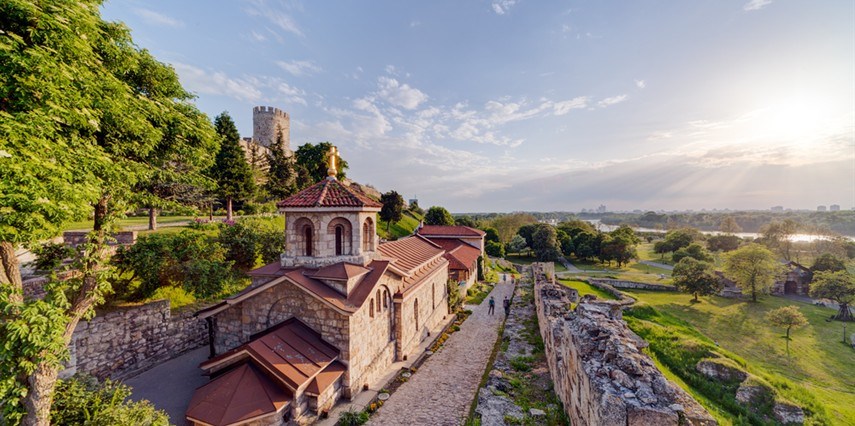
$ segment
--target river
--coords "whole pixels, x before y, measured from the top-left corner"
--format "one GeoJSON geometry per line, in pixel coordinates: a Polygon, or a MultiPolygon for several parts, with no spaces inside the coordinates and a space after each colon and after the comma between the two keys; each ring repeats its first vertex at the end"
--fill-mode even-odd
{"type": "MultiPolygon", "coordinates": [[[[795,234],[790,237],[790,241],[795,242],[809,242],[819,240],[827,240],[833,237],[826,235],[804,234],[795,234]]],[[[597,229],[604,232],[609,232],[618,228],[618,226],[601,223],[599,219],[594,219],[585,221],[590,223],[597,229]]],[[[633,230],[637,232],[663,233],[667,232],[665,230],[640,227],[632,227],[633,230]]],[[[757,238],[761,235],[757,233],[740,232],[734,234],[742,238],[753,239],[757,238]]],[[[699,231],[702,233],[708,235],[717,235],[722,233],[718,231],[699,231]]],[[[855,237],[845,236],[842,237],[851,241],[855,241],[855,237]]]]}

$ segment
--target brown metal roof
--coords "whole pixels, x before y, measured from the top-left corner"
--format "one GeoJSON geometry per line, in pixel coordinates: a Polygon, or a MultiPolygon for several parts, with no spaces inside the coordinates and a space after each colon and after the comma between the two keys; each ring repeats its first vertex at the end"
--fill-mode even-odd
{"type": "Polygon", "coordinates": [[[330,265],[321,268],[311,275],[312,278],[336,280],[347,280],[370,272],[370,269],[363,267],[363,266],[350,263],[342,262],[330,265]]]}
{"type": "Polygon", "coordinates": [[[260,367],[272,374],[288,387],[292,392],[303,385],[338,358],[340,353],[338,349],[323,340],[318,334],[296,318],[292,318],[252,338],[249,342],[221,355],[204,362],[199,366],[204,370],[216,370],[219,365],[226,364],[233,359],[248,356],[260,367]]]}
{"type": "Polygon", "coordinates": [[[196,389],[185,414],[187,419],[212,425],[228,425],[246,421],[277,412],[287,406],[292,400],[293,396],[287,389],[283,389],[256,367],[250,363],[246,363],[196,389]]]}
{"type": "Polygon", "coordinates": [[[332,363],[314,378],[305,391],[307,393],[315,396],[319,395],[343,375],[347,368],[340,362],[337,361],[332,363]]]}

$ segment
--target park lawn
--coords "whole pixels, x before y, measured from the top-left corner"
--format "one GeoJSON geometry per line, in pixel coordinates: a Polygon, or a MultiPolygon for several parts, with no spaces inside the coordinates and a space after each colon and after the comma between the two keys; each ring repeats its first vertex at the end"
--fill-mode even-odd
{"type": "Polygon", "coordinates": [[[580,297],[591,293],[601,299],[609,300],[613,300],[617,299],[613,295],[593,286],[586,282],[578,280],[559,279],[559,282],[563,285],[577,290],[580,297]]]}
{"type": "Polygon", "coordinates": [[[652,243],[639,243],[636,249],[639,260],[645,260],[660,263],[672,265],[675,263],[671,259],[671,254],[669,253],[662,255],[654,252],[653,248],[654,244],[652,243]]]}
{"type": "MultiPolygon", "coordinates": [[[[838,322],[826,322],[827,318],[834,314],[834,310],[778,297],[766,296],[756,303],[714,296],[701,298],[702,303],[690,304],[691,296],[687,294],[629,290],[627,293],[639,300],[639,305],[648,304],[658,310],[688,322],[700,332],[717,343],[721,347],[745,359],[751,368],[790,379],[808,388],[829,410],[829,416],[838,424],[855,424],[855,351],[842,343],[842,324],[838,322]],[[795,304],[809,320],[809,325],[792,330],[790,344],[791,358],[788,363],[783,336],[785,330],[768,324],[763,315],[769,310],[795,304]]],[[[849,326],[848,333],[852,332],[854,327],[849,326]]]]}
{"type": "MultiPolygon", "coordinates": [[[[148,216],[134,216],[116,220],[119,228],[122,228],[126,226],[148,225],[149,220],[148,216]]],[[[68,222],[62,229],[63,231],[76,230],[91,230],[94,224],[93,220],[83,220],[85,221],[68,222]]],[[[191,221],[200,216],[158,216],[157,221],[159,225],[176,222],[191,221]]],[[[214,217],[216,221],[218,218],[214,217]]]]}
{"type": "MultiPolygon", "coordinates": [[[[506,255],[505,259],[513,263],[518,264],[525,265],[529,265],[538,261],[535,257],[531,256],[523,256],[514,254],[516,255],[506,255]]],[[[556,272],[568,271],[565,266],[559,262],[554,262],[556,272]]]]}

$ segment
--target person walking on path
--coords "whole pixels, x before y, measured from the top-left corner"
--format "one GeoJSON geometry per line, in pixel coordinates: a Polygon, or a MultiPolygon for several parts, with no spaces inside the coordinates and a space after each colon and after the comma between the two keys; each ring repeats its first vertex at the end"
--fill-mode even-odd
{"type": "Polygon", "coordinates": [[[493,296],[491,294],[489,301],[489,305],[488,314],[492,315],[493,313],[494,315],[495,305],[495,300],[493,296]]]}
{"type": "Polygon", "coordinates": [[[508,316],[510,312],[511,303],[507,296],[506,296],[503,301],[503,306],[505,311],[505,315],[508,316]]]}

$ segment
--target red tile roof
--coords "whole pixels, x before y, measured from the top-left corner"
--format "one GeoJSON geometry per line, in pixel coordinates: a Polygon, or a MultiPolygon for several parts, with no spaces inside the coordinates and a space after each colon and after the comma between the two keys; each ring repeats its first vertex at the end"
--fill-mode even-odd
{"type": "Polygon", "coordinates": [[[434,236],[443,237],[479,237],[487,235],[484,231],[466,226],[456,226],[434,225],[424,225],[416,231],[419,234],[428,237],[434,236]]]}
{"type": "Polygon", "coordinates": [[[383,243],[378,246],[379,251],[383,256],[391,258],[393,265],[409,274],[413,273],[422,266],[444,253],[442,248],[423,237],[417,235],[406,237],[398,240],[383,243]]]}
{"type": "Polygon", "coordinates": [[[230,364],[235,358],[251,358],[251,362],[269,373],[293,392],[305,384],[339,357],[339,350],[322,339],[319,334],[294,317],[267,330],[241,346],[204,362],[200,366],[203,370],[216,371],[221,366],[230,364]]]}
{"type": "Polygon", "coordinates": [[[333,179],[325,179],[277,203],[277,206],[285,208],[294,207],[362,207],[381,208],[382,204],[372,199],[360,192],[346,186],[337,180],[333,179]]]}
{"type": "Polygon", "coordinates": [[[251,363],[245,363],[240,366],[202,386],[197,388],[190,402],[185,414],[187,419],[212,425],[227,425],[245,421],[277,412],[292,401],[293,395],[287,390],[283,389],[251,363]]]}

